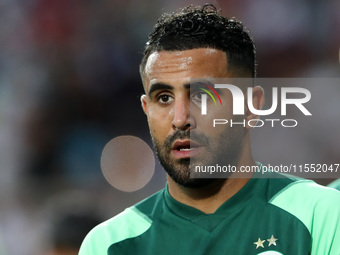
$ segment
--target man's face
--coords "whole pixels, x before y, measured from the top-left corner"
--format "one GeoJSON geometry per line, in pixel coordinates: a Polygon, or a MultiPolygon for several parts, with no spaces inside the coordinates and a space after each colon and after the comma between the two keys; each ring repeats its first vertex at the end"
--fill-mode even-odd
{"type": "Polygon", "coordinates": [[[161,163],[170,177],[176,182],[187,187],[200,187],[210,183],[212,179],[190,179],[190,167],[197,165],[206,165],[227,164],[236,165],[242,147],[243,135],[243,128],[239,127],[230,128],[226,125],[219,125],[214,128],[212,126],[212,120],[216,118],[233,119],[232,112],[232,96],[228,90],[218,91],[223,103],[223,107],[212,107],[208,114],[202,117],[200,111],[199,102],[201,95],[190,88],[190,78],[204,79],[213,78],[226,78],[231,76],[227,68],[227,58],[223,51],[205,48],[182,51],[167,51],[155,52],[150,55],[145,66],[143,81],[146,95],[142,96],[142,105],[148,119],[150,131],[156,151],[161,163]]]}

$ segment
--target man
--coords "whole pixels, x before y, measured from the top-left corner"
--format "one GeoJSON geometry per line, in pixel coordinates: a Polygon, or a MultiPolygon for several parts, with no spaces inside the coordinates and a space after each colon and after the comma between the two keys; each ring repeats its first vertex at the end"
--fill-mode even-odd
{"type": "MultiPolygon", "coordinates": [[[[253,158],[250,147],[250,126],[233,126],[222,125],[211,129],[211,118],[223,116],[235,121],[239,121],[239,117],[233,117],[231,94],[226,90],[218,90],[223,107],[210,108],[212,99],[208,103],[210,111],[208,115],[200,117],[200,108],[203,104],[203,93],[194,88],[195,84],[191,79],[203,80],[203,84],[211,78],[255,78],[255,48],[252,40],[239,21],[222,17],[211,4],[200,8],[189,7],[171,15],[165,15],[159,20],[149,38],[140,67],[140,71],[145,93],[141,98],[143,110],[147,116],[150,131],[158,158],[166,171],[168,183],[166,188],[93,229],[84,240],[79,255],[122,254],[257,254],[326,254],[339,255],[340,247],[340,193],[320,186],[311,181],[280,176],[272,173],[268,176],[282,178],[252,178],[251,172],[235,178],[234,172],[224,178],[189,178],[194,166],[220,164],[230,164],[239,170],[241,166],[260,167],[253,158]]],[[[261,88],[253,87],[252,99],[254,108],[260,109],[264,100],[261,88]]],[[[243,118],[248,120],[258,118],[246,109],[243,118]]],[[[240,86],[244,91],[246,86],[240,86]]]]}

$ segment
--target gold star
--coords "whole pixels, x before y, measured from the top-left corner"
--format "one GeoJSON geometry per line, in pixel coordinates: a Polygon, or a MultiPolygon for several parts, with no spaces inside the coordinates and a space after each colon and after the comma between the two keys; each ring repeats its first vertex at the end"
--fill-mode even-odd
{"type": "Polygon", "coordinates": [[[268,247],[272,245],[272,244],[276,246],[276,241],[279,239],[274,238],[273,234],[270,239],[267,239],[268,243],[269,241],[268,247]]]}
{"type": "Polygon", "coordinates": [[[255,246],[256,244],[256,249],[258,249],[260,247],[264,248],[263,243],[267,240],[261,240],[259,237],[257,242],[254,242],[255,246]]]}

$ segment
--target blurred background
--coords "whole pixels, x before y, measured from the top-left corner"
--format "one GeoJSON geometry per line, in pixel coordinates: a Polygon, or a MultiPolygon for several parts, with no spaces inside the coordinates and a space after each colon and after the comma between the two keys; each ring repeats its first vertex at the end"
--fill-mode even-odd
{"type": "MultiPolygon", "coordinates": [[[[203,4],[208,1],[220,8],[225,16],[241,19],[254,37],[257,48],[258,77],[294,78],[301,77],[340,77],[339,57],[340,25],[340,0],[226,0],[222,1],[108,0],[0,0],[0,216],[0,254],[17,255],[48,254],[73,254],[79,245],[79,240],[97,223],[109,218],[165,186],[165,176],[157,161],[155,172],[150,182],[140,190],[133,192],[123,192],[107,183],[101,171],[100,160],[103,148],[111,139],[121,135],[135,135],[151,145],[146,119],[140,106],[139,97],[143,92],[138,69],[146,39],[160,13],[173,11],[190,4],[203,4]]],[[[340,111],[339,105],[340,87],[333,86],[331,90],[323,90],[315,96],[322,102],[328,102],[329,113],[324,116],[324,123],[290,138],[273,130],[262,130],[253,134],[256,159],[264,163],[280,161],[303,151],[311,157],[319,156],[323,163],[330,162],[339,163],[340,135],[338,131],[340,111]]],[[[327,184],[332,179],[318,179],[318,183],[327,184]]]]}

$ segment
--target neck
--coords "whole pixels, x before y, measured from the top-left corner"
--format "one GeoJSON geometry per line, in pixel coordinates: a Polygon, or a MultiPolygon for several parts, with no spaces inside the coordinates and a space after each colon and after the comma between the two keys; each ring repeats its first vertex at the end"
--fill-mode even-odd
{"type": "MultiPolygon", "coordinates": [[[[207,214],[213,213],[224,203],[234,195],[249,181],[252,176],[252,173],[248,173],[240,178],[234,178],[222,179],[216,179],[212,182],[205,186],[201,188],[188,188],[178,184],[175,182],[168,176],[168,186],[170,195],[175,199],[180,202],[187,205],[197,209],[207,214]]],[[[254,160],[251,165],[256,165],[254,160]]]]}

